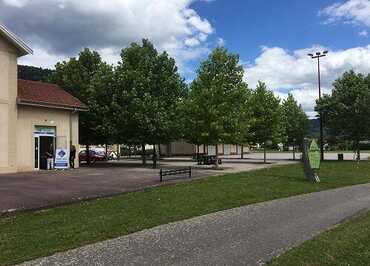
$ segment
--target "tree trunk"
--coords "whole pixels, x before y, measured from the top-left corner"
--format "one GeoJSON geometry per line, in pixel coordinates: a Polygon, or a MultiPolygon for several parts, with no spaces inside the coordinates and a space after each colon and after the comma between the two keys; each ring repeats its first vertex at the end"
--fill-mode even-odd
{"type": "Polygon", "coordinates": [[[293,141],[293,160],[296,160],[295,151],[295,144],[293,141]]]}
{"type": "Polygon", "coordinates": [[[241,145],[241,159],[244,159],[244,147],[245,146],[241,145]]]}
{"type": "Polygon", "coordinates": [[[218,149],[218,145],[217,143],[215,148],[216,156],[215,168],[218,169],[219,167],[218,158],[219,160],[218,149]]]}
{"type": "Polygon", "coordinates": [[[203,145],[203,155],[207,154],[206,153],[206,148],[204,143],[203,145]]]}
{"type": "Polygon", "coordinates": [[[156,169],[157,167],[157,157],[156,146],[154,143],[153,148],[153,159],[152,157],[153,165],[153,169],[156,169]]]}
{"type": "Polygon", "coordinates": [[[86,161],[87,165],[90,165],[91,160],[90,159],[90,149],[89,144],[86,144],[86,161]]]}
{"type": "Polygon", "coordinates": [[[108,144],[105,144],[105,155],[107,161],[108,159],[108,144]]]}
{"type": "Polygon", "coordinates": [[[264,163],[266,164],[267,163],[266,152],[266,143],[264,143],[264,163]]]}
{"type": "Polygon", "coordinates": [[[121,154],[119,153],[121,153],[120,148],[120,144],[117,144],[117,161],[121,160],[120,159],[121,154]]]}
{"type": "Polygon", "coordinates": [[[146,166],[146,155],[145,144],[142,144],[142,165],[145,166],[146,166]]]}
{"type": "Polygon", "coordinates": [[[360,162],[361,158],[360,149],[360,144],[358,139],[356,142],[357,147],[356,145],[356,158],[357,162],[360,162]]]}

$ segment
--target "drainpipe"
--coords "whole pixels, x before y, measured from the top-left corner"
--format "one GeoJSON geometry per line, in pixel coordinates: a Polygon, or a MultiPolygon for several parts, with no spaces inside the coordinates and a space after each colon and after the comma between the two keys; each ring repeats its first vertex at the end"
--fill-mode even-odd
{"type": "Polygon", "coordinates": [[[71,113],[70,111],[69,122],[69,133],[70,143],[70,147],[71,147],[73,143],[72,142],[73,133],[72,126],[72,115],[76,113],[77,113],[77,109],[75,107],[71,113]]]}

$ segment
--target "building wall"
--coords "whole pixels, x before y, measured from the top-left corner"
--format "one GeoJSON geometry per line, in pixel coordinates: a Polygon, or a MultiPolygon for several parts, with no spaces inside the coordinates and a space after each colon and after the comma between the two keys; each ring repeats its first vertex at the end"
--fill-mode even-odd
{"type": "Polygon", "coordinates": [[[161,154],[165,156],[175,156],[188,155],[192,155],[196,152],[195,149],[195,145],[184,142],[178,141],[180,142],[175,142],[168,144],[161,144],[161,154]]]}
{"type": "Polygon", "coordinates": [[[17,151],[16,146],[17,133],[16,129],[17,111],[16,101],[17,95],[17,51],[4,39],[0,35],[0,173],[9,172],[16,172],[17,151]]]}
{"type": "MultiPolygon", "coordinates": [[[[161,145],[161,153],[166,156],[187,155],[192,155],[197,152],[197,146],[192,144],[186,143],[180,141],[178,142],[174,142],[170,144],[171,153],[168,153],[169,147],[168,145],[161,145]]],[[[240,150],[239,145],[231,144],[219,144],[218,147],[218,151],[219,155],[236,155],[241,153],[240,150]]],[[[199,154],[203,154],[205,150],[205,154],[214,155],[215,155],[215,145],[199,145],[199,154]]],[[[244,152],[246,152],[246,148],[244,148],[244,152]]]]}
{"type": "MultiPolygon", "coordinates": [[[[35,126],[49,126],[56,127],[56,137],[66,137],[67,145],[69,145],[71,139],[69,134],[72,133],[72,144],[76,146],[76,155],[79,151],[78,138],[78,113],[72,114],[72,111],[46,108],[23,106],[18,106],[18,116],[17,127],[18,137],[17,141],[18,157],[17,163],[18,167],[17,171],[29,171],[34,170],[34,136],[35,126]],[[72,132],[70,129],[70,123],[72,126],[72,132]]],[[[78,167],[78,157],[75,161],[75,166],[78,167]]]]}
{"type": "Polygon", "coordinates": [[[235,154],[239,154],[237,149],[237,145],[233,144],[231,145],[230,146],[230,154],[235,155],[235,154]]]}

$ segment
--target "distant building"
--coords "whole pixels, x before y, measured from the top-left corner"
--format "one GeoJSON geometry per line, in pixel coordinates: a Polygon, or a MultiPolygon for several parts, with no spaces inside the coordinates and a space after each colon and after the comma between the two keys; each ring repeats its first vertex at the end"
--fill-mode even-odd
{"type": "MultiPolygon", "coordinates": [[[[169,156],[167,157],[176,156],[190,156],[195,154],[199,152],[201,154],[216,155],[216,145],[199,145],[199,146],[181,141],[176,141],[178,142],[174,142],[167,144],[162,144],[160,150],[162,156],[169,156]]],[[[233,144],[218,144],[218,151],[219,155],[240,155],[242,151],[242,146],[233,144]]],[[[249,148],[245,147],[244,146],[243,151],[245,153],[249,152],[249,148]]]]}
{"type": "MultiPolygon", "coordinates": [[[[5,173],[23,171],[37,170],[46,168],[46,162],[45,151],[52,149],[54,152],[57,147],[69,148],[70,143],[78,147],[78,135],[79,111],[87,110],[87,107],[79,100],[57,86],[57,85],[24,80],[18,80],[17,73],[17,61],[18,57],[24,56],[32,53],[32,51],[25,43],[3,26],[0,25],[0,135],[0,173],[5,173]]],[[[78,167],[78,158],[75,163],[78,167]]]]}

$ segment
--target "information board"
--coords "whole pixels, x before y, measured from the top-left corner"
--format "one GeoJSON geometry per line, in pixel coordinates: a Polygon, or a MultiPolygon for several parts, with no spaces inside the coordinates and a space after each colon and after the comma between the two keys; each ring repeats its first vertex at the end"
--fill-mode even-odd
{"type": "Polygon", "coordinates": [[[303,152],[302,157],[304,172],[307,179],[313,182],[320,182],[320,180],[317,174],[317,170],[320,165],[320,154],[318,150],[319,150],[315,141],[310,142],[310,140],[306,138],[305,137],[303,144],[303,152]]]}
{"type": "Polygon", "coordinates": [[[67,149],[62,149],[60,148],[56,150],[56,152],[54,166],[55,169],[68,169],[69,167],[69,150],[67,149]]]}
{"type": "Polygon", "coordinates": [[[320,151],[318,146],[315,140],[312,140],[311,144],[310,145],[308,154],[309,158],[309,162],[312,169],[316,170],[320,168],[320,151]]]}

